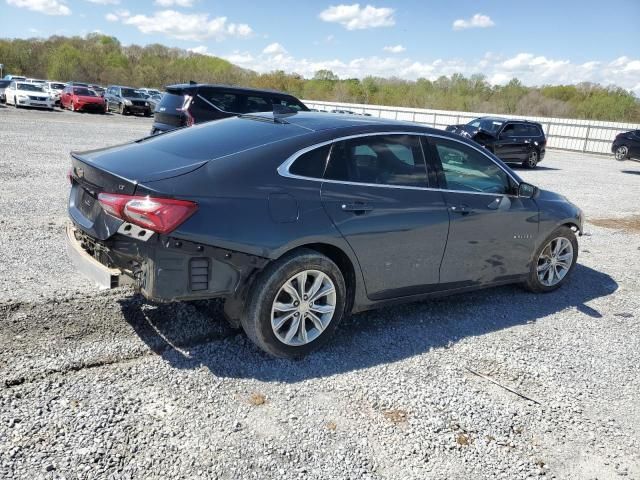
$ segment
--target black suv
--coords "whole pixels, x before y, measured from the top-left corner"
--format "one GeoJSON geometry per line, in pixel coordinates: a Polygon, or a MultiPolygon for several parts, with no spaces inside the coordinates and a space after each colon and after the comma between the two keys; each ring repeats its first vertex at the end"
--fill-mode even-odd
{"type": "Polygon", "coordinates": [[[633,131],[624,132],[617,135],[612,145],[612,152],[614,153],[617,160],[636,159],[640,159],[640,130],[631,130],[633,131]]]}
{"type": "Polygon", "coordinates": [[[295,97],[284,92],[218,85],[190,83],[167,86],[164,94],[154,113],[154,123],[151,131],[152,135],[185,126],[250,113],[273,111],[273,104],[281,105],[297,111],[308,111],[307,107],[295,97]]]}
{"type": "Polygon", "coordinates": [[[144,116],[151,116],[152,112],[152,107],[143,94],[134,88],[123,86],[109,86],[104,95],[107,111],[114,111],[123,114],[144,114],[144,116]]]}
{"type": "Polygon", "coordinates": [[[517,163],[527,168],[534,168],[544,158],[546,146],[546,138],[541,124],[535,122],[514,120],[492,117],[480,117],[466,124],[448,126],[446,130],[471,139],[483,146],[507,163],[517,163]]]}

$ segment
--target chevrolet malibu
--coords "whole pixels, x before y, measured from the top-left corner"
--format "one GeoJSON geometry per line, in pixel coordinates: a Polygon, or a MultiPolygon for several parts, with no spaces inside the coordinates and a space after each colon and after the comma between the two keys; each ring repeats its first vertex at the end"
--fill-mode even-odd
{"type": "Polygon", "coordinates": [[[67,231],[68,252],[78,269],[106,288],[130,280],[148,300],[167,302],[218,297],[225,299],[224,314],[231,323],[242,327],[253,342],[273,356],[299,358],[322,344],[332,335],[345,315],[385,305],[517,282],[534,293],[551,292],[568,280],[579,254],[576,235],[582,231],[583,219],[580,209],[561,196],[526,183],[490,152],[463,137],[418,125],[368,117],[307,112],[291,113],[269,112],[231,118],[99,150],[72,154],[71,187],[68,211],[72,222],[67,231]]]}

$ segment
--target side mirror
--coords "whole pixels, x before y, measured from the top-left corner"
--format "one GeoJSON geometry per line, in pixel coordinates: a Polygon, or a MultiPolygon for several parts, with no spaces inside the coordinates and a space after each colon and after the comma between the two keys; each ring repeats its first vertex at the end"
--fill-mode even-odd
{"type": "Polygon", "coordinates": [[[525,182],[523,182],[519,184],[518,191],[518,196],[524,198],[532,198],[535,194],[538,188],[534,186],[525,182]]]}

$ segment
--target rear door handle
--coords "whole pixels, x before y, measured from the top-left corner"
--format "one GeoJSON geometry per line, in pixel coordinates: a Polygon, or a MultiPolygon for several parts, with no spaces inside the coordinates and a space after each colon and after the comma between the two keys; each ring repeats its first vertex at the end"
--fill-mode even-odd
{"type": "Polygon", "coordinates": [[[472,212],[472,208],[471,210],[467,205],[455,205],[450,207],[451,211],[458,214],[463,215],[467,215],[472,212]]]}
{"type": "Polygon", "coordinates": [[[356,214],[362,214],[373,210],[372,206],[366,203],[360,202],[355,202],[351,203],[343,203],[341,206],[341,210],[347,212],[352,212],[356,214]]]}

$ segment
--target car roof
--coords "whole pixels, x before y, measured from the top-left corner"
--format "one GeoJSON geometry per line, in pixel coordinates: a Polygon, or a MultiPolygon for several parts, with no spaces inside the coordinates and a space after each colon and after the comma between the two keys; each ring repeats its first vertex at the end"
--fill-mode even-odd
{"type": "Polygon", "coordinates": [[[516,119],[512,119],[501,117],[489,116],[486,116],[482,117],[478,117],[478,119],[494,121],[503,123],[506,122],[514,122],[525,123],[534,124],[539,126],[542,125],[538,122],[530,121],[531,120],[516,119]]]}
{"type": "MultiPolygon", "coordinates": [[[[310,131],[320,131],[334,129],[352,130],[352,132],[378,130],[382,131],[389,130],[416,131],[416,132],[435,133],[450,136],[447,132],[412,122],[382,118],[348,114],[339,114],[323,112],[300,111],[294,114],[277,116],[281,121],[304,128],[310,131]]],[[[248,118],[252,117],[264,120],[273,120],[274,116],[270,111],[246,115],[241,115],[241,117],[248,118]]]]}
{"type": "Polygon", "coordinates": [[[246,93],[267,93],[290,97],[294,97],[291,94],[273,89],[261,89],[249,87],[244,87],[220,84],[215,84],[197,83],[193,84],[187,83],[179,84],[168,85],[164,88],[179,90],[196,89],[202,87],[209,87],[229,91],[234,91],[246,93]]]}

